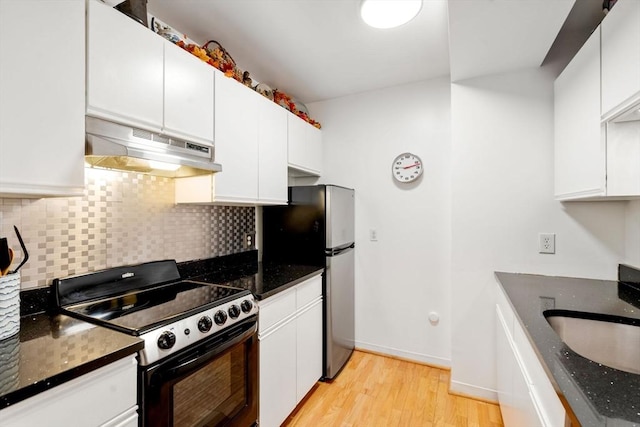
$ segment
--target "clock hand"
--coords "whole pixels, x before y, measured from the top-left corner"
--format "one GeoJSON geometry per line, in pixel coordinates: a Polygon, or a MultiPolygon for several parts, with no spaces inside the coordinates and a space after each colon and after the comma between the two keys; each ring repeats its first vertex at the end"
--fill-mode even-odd
{"type": "Polygon", "coordinates": [[[421,164],[419,163],[415,163],[415,164],[407,166],[404,166],[403,169],[408,169],[413,167],[418,166],[421,164]]]}

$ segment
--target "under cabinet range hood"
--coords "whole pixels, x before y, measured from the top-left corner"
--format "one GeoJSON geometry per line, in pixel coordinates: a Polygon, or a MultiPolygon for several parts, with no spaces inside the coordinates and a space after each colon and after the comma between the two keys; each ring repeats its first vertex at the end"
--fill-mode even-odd
{"type": "Polygon", "coordinates": [[[95,167],[122,170],[174,178],[209,174],[222,171],[222,166],[214,161],[214,146],[208,143],[192,142],[92,117],[86,116],[86,123],[85,161],[95,167]]]}

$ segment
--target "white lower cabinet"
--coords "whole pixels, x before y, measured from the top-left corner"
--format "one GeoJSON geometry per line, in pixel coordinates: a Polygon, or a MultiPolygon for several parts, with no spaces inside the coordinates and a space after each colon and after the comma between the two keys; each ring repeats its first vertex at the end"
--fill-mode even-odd
{"type": "Polygon", "coordinates": [[[315,385],[322,373],[322,300],[319,299],[302,310],[297,319],[297,344],[296,348],[297,382],[297,388],[296,404],[300,402],[311,388],[315,385]]]}
{"type": "Polygon", "coordinates": [[[1,426],[8,427],[42,426],[61,427],[132,427],[138,425],[137,404],[137,363],[135,357],[131,356],[110,364],[10,406],[0,411],[1,426]]]}
{"type": "Polygon", "coordinates": [[[259,423],[261,427],[279,427],[319,379],[322,375],[322,278],[318,275],[288,290],[260,302],[259,330],[260,350],[260,363],[259,388],[260,392],[259,415],[259,423]]]}
{"type": "Polygon", "coordinates": [[[260,426],[279,426],[294,409],[296,405],[297,384],[296,379],[296,339],[297,331],[295,319],[293,316],[288,320],[260,338],[260,366],[259,387],[260,391],[259,412],[260,426]]]}
{"type": "Polygon", "coordinates": [[[496,309],[496,321],[497,349],[496,353],[497,389],[502,416],[505,427],[517,427],[521,426],[534,427],[538,426],[547,427],[564,427],[566,420],[566,413],[562,404],[516,317],[499,285],[496,309]]]}

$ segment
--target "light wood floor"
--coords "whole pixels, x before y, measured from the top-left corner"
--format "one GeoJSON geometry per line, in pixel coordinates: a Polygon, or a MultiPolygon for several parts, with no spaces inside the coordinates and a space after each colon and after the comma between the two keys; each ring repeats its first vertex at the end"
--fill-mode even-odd
{"type": "Polygon", "coordinates": [[[374,426],[389,427],[393,426],[404,427],[424,426],[437,427],[503,427],[499,408],[497,405],[449,394],[448,389],[450,372],[428,366],[367,353],[356,351],[344,369],[332,383],[319,383],[283,425],[287,427],[315,427],[320,426],[339,427],[374,426]]]}

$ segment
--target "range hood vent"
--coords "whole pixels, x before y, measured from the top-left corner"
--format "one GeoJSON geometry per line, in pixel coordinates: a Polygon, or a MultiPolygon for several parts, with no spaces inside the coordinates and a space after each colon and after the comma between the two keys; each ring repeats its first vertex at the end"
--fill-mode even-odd
{"type": "Polygon", "coordinates": [[[92,117],[86,117],[86,128],[85,161],[95,167],[122,170],[174,178],[211,174],[222,170],[221,164],[215,164],[214,147],[211,143],[194,142],[178,139],[165,135],[123,125],[92,117]]]}

